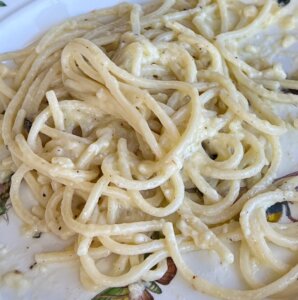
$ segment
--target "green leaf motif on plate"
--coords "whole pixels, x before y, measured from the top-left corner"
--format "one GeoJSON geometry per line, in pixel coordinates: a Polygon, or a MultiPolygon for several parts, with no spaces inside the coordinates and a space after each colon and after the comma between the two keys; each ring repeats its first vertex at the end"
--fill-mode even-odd
{"type": "Polygon", "coordinates": [[[0,7],[4,7],[7,6],[5,2],[1,1],[0,2],[0,7]]]}
{"type": "Polygon", "coordinates": [[[146,288],[147,289],[152,292],[157,294],[161,294],[162,292],[162,291],[158,284],[153,281],[149,282],[145,282],[145,286],[146,288]]]}
{"type": "Polygon", "coordinates": [[[128,287],[120,287],[118,288],[110,288],[103,291],[91,299],[94,300],[129,300],[129,291],[128,287]]]}
{"type": "Polygon", "coordinates": [[[162,294],[162,290],[158,284],[166,285],[170,283],[175,276],[177,272],[177,268],[172,258],[168,257],[167,262],[168,267],[165,273],[159,280],[146,282],[144,281],[140,281],[134,284],[128,286],[116,288],[109,288],[101,292],[90,300],[153,300],[155,299],[151,293],[162,294]]]}

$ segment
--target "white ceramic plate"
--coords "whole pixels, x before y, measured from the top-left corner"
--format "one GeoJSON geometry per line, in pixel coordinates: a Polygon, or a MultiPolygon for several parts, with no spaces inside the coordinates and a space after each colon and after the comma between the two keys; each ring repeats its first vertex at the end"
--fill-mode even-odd
{"type": "MultiPolygon", "coordinates": [[[[0,276],[12,270],[18,270],[24,273],[24,277],[30,284],[27,289],[21,290],[10,288],[0,283],[0,299],[11,300],[41,300],[62,300],[66,299],[79,300],[91,300],[95,293],[85,291],[80,285],[78,266],[75,262],[56,265],[51,265],[46,268],[36,267],[30,270],[30,266],[34,263],[34,254],[38,252],[63,249],[65,243],[48,234],[43,234],[40,239],[34,239],[21,235],[21,223],[10,208],[9,215],[9,223],[0,217],[0,245],[6,246],[8,253],[0,256],[0,276]]],[[[25,46],[52,26],[72,16],[87,12],[91,10],[117,4],[121,0],[94,0],[90,1],[74,0],[41,0],[37,1],[23,0],[4,0],[8,6],[0,9],[0,46],[0,53],[7,51],[19,49],[25,46]]],[[[236,266],[222,266],[216,254],[206,251],[186,255],[187,261],[194,271],[205,278],[224,286],[244,289],[245,285],[236,266]]],[[[188,300],[197,299],[214,299],[205,295],[199,294],[190,287],[178,274],[168,286],[161,286],[163,292],[159,295],[153,294],[155,299],[159,300],[166,299],[188,300]]],[[[283,153],[283,161],[278,176],[298,170],[298,157],[297,153],[298,139],[298,131],[293,129],[282,137],[283,153]]],[[[290,109],[283,109],[284,113],[291,111],[292,115],[298,115],[297,110],[292,105],[290,109]]],[[[22,197],[29,199],[31,196],[25,188],[22,197]]],[[[228,247],[238,249],[232,243],[228,243],[228,247]]],[[[133,2],[146,2],[144,1],[129,1],[133,2]]],[[[236,250],[236,264],[238,259],[236,250]]]]}

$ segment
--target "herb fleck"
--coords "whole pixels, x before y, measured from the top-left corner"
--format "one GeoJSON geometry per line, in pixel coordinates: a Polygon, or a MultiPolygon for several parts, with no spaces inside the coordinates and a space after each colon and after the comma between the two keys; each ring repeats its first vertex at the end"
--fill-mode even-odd
{"type": "Polygon", "coordinates": [[[8,222],[8,218],[7,211],[11,206],[12,205],[7,203],[9,198],[10,187],[11,183],[11,177],[9,177],[9,179],[5,182],[1,184],[0,185],[0,218],[2,215],[7,222],[8,222]]]}
{"type": "Polygon", "coordinates": [[[28,120],[30,119],[25,118],[24,123],[24,128],[28,134],[28,132],[29,132],[32,126],[32,121],[28,120]]]}

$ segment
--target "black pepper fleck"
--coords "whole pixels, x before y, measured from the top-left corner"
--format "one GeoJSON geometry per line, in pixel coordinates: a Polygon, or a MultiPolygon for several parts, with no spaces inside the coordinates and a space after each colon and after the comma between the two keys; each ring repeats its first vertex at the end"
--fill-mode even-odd
{"type": "Polygon", "coordinates": [[[34,232],[33,238],[36,239],[40,238],[42,234],[41,232],[36,232],[35,234],[34,232]]]}
{"type": "Polygon", "coordinates": [[[29,268],[31,270],[38,264],[36,262],[32,264],[29,268]]]}
{"type": "Polygon", "coordinates": [[[291,94],[298,95],[298,90],[294,89],[283,89],[280,91],[286,94],[291,94]]]}

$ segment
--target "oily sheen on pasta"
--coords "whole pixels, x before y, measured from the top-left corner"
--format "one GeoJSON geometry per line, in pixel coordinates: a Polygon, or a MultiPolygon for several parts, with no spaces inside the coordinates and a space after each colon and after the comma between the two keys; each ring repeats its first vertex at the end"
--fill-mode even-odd
{"type": "Polygon", "coordinates": [[[272,186],[281,160],[280,136],[287,131],[286,123],[272,111],[270,103],[276,102],[298,104],[298,96],[283,90],[298,88],[297,82],[283,77],[284,72],[274,72],[274,66],[267,67],[266,76],[261,66],[245,60],[231,45],[244,37],[250,38],[268,25],[278,21],[284,10],[276,1],[189,0],[168,0],[140,5],[128,3],[78,16],[53,28],[30,46],[20,51],[0,55],[0,99],[2,136],[1,143],[1,180],[5,181],[12,173],[10,195],[14,210],[21,220],[35,232],[50,232],[63,239],[74,239],[73,246],[62,252],[36,254],[36,263],[58,262],[72,259],[80,262],[80,279],[86,288],[98,291],[108,287],[126,286],[142,280],[151,281],[159,279],[167,269],[166,257],[172,257],[181,275],[199,291],[223,299],[260,299],[297,291],[298,265],[291,265],[278,259],[271,248],[272,244],[298,253],[297,224],[267,223],[266,210],[275,203],[285,201],[298,202],[295,177],[284,184],[272,186]],[[240,269],[248,285],[248,290],[234,290],[215,285],[198,276],[184,262],[183,253],[205,249],[214,250],[223,263],[234,264],[234,255],[224,242],[227,238],[240,244],[240,269]],[[22,181],[29,185],[37,203],[29,209],[20,193],[22,181]],[[255,278],[254,265],[269,268],[272,277],[261,282],[255,278]],[[111,261],[108,270],[101,270],[101,260],[111,261]],[[159,232],[160,239],[153,238],[154,232],[159,232]]]}

